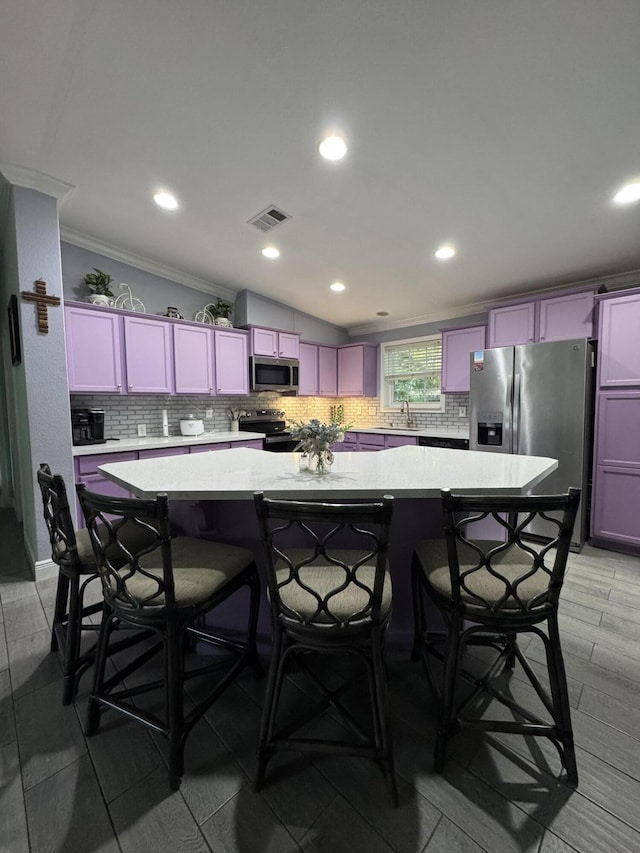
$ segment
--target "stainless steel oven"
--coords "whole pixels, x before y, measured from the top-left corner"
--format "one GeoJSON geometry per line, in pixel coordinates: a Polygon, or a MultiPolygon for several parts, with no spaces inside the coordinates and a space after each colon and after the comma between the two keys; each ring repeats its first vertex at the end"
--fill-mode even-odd
{"type": "Polygon", "coordinates": [[[239,431],[260,432],[265,433],[263,444],[265,450],[273,452],[293,452],[299,442],[291,438],[291,434],[286,428],[285,414],[282,410],[268,409],[249,412],[239,418],[239,431]]]}

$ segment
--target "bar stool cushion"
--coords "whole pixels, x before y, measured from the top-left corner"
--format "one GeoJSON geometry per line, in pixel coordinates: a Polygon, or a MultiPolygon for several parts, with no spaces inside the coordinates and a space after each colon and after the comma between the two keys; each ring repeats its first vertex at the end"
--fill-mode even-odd
{"type": "MultiPolygon", "coordinates": [[[[304,617],[313,617],[315,623],[334,624],[336,620],[348,620],[350,625],[358,625],[358,619],[348,618],[367,610],[365,621],[370,619],[370,606],[375,574],[375,563],[364,563],[355,571],[356,582],[348,583],[347,571],[320,556],[298,570],[300,584],[290,577],[289,569],[283,560],[277,561],[275,568],[276,583],[284,583],[279,589],[282,604],[304,617]],[[304,586],[315,592],[322,599],[332,591],[338,590],[326,600],[331,613],[321,612],[314,617],[319,602],[313,592],[306,590],[304,586]]],[[[392,585],[390,572],[387,568],[384,577],[381,605],[381,618],[385,618],[390,611],[392,600],[392,585]]],[[[343,549],[331,551],[332,558],[343,561],[350,566],[367,557],[369,552],[343,549]]],[[[310,549],[287,549],[286,554],[296,566],[314,554],[310,549]]]]}
{"type": "MultiPolygon", "coordinates": [[[[446,543],[445,539],[421,540],[416,548],[415,552],[428,582],[437,593],[446,598],[451,598],[451,582],[446,543]]],[[[507,591],[505,582],[495,577],[487,569],[480,569],[465,577],[465,585],[461,589],[461,599],[471,605],[480,603],[478,599],[483,599],[487,606],[499,606],[505,609],[517,609],[519,606],[512,596],[504,598],[507,591]]],[[[534,568],[532,555],[515,546],[495,555],[491,562],[495,565],[508,581],[513,582],[526,571],[527,566],[534,568]]],[[[529,578],[522,580],[517,587],[518,595],[523,603],[529,602],[538,596],[543,595],[549,586],[549,575],[543,570],[539,569],[529,578]]],[[[479,554],[459,540],[458,551],[461,573],[479,564],[479,554]]],[[[478,541],[484,552],[504,544],[498,541],[478,541]]]]}
{"type": "MultiPolygon", "coordinates": [[[[227,583],[238,575],[253,563],[253,553],[247,549],[226,544],[188,537],[177,537],[171,540],[172,557],[176,603],[180,607],[187,607],[199,604],[212,596],[227,583]]],[[[127,579],[127,589],[132,598],[143,601],[158,592],[157,582],[137,572],[135,576],[127,579]]],[[[142,557],[138,560],[141,567],[155,577],[162,578],[162,560],[160,548],[142,557]]],[[[159,593],[153,600],[154,606],[165,606],[164,593],[159,593]]]]}

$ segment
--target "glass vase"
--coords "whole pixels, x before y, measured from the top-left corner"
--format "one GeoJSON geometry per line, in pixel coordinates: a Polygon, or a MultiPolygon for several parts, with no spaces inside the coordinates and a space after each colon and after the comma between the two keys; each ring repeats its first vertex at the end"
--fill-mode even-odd
{"type": "Polygon", "coordinates": [[[331,473],[331,468],[334,460],[334,456],[329,447],[323,447],[308,451],[308,471],[313,474],[322,475],[331,473]]]}

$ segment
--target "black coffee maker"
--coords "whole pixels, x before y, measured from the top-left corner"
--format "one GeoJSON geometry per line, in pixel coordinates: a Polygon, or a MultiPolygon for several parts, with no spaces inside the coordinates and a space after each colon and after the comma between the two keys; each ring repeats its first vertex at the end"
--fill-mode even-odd
{"type": "Polygon", "coordinates": [[[71,408],[72,435],[73,445],[84,445],[101,444],[106,442],[104,435],[104,410],[91,409],[85,408],[71,408]]]}

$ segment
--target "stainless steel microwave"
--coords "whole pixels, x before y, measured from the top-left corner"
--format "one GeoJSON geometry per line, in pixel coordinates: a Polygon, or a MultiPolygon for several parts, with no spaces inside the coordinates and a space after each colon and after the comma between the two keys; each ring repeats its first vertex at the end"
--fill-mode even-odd
{"type": "Polygon", "coordinates": [[[297,393],[299,382],[299,361],[295,359],[272,358],[263,356],[251,356],[250,361],[250,386],[252,391],[275,391],[292,394],[297,393]]]}

